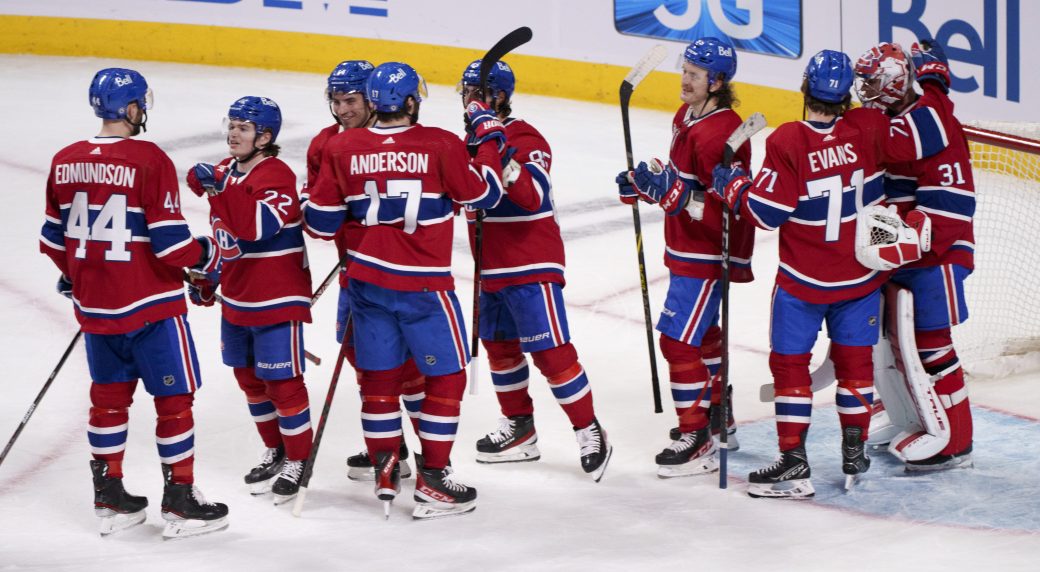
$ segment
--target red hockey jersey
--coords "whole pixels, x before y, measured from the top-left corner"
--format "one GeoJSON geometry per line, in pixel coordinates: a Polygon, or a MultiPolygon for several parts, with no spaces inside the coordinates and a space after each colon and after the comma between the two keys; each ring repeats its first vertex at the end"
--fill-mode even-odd
{"type": "Polygon", "coordinates": [[[945,124],[949,146],[937,154],[922,160],[889,165],[885,178],[887,199],[891,203],[896,204],[903,215],[911,209],[918,209],[930,216],[932,227],[932,249],[919,260],[904,266],[908,268],[932,267],[947,264],[955,264],[974,269],[974,248],[973,219],[976,202],[970,151],[961,125],[953,114],[953,103],[945,94],[938,98],[920,99],[899,115],[906,115],[926,104],[936,110],[945,124]]]}
{"type": "Polygon", "coordinates": [[[404,291],[452,290],[451,261],[453,226],[456,204],[478,203],[492,209],[501,195],[498,155],[492,144],[482,145],[475,161],[471,164],[465,145],[454,135],[445,130],[417,125],[355,129],[347,136],[336,136],[326,143],[318,180],[304,208],[308,226],[321,236],[332,237],[348,216],[361,222],[365,228],[356,251],[350,251],[349,277],[385,288],[404,291]]]}
{"type": "MultiPolygon", "coordinates": [[[[341,133],[340,124],[333,124],[323,129],[312,139],[307,152],[307,176],[305,194],[317,184],[325,144],[333,137],[341,133]]],[[[350,250],[356,250],[360,240],[363,227],[359,221],[349,219],[336,231],[333,239],[340,259],[350,250]]],[[[348,282],[347,271],[349,264],[348,258],[339,276],[340,285],[345,288],[348,282]]],[[[313,235],[313,229],[307,228],[313,235]]]]}
{"type": "MultiPolygon", "coordinates": [[[[694,119],[688,105],[683,104],[673,118],[670,160],[682,179],[696,191],[700,192],[713,185],[712,170],[721,161],[726,140],[742,122],[740,116],[731,109],[720,109],[694,119]]],[[[665,216],[665,264],[673,274],[696,278],[721,279],[722,207],[718,201],[706,200],[702,220],[693,220],[685,209],[674,216],[665,216]]],[[[751,265],[755,227],[751,222],[731,214],[729,225],[731,271],[730,280],[734,282],[749,282],[753,280],[751,265]]],[[[739,148],[734,159],[749,170],[751,162],[751,147],[749,141],[739,148]]]]}
{"type": "MultiPolygon", "coordinates": [[[[485,211],[482,230],[483,236],[481,275],[481,288],[489,293],[512,285],[546,282],[564,284],[565,252],[555,211],[550,173],[552,157],[550,147],[544,138],[533,126],[519,119],[508,118],[504,121],[509,146],[518,149],[513,158],[522,166],[519,178],[506,189],[507,193],[497,207],[485,211]]],[[[474,247],[476,211],[466,211],[471,245],[474,247]]]]}
{"type": "MultiPolygon", "coordinates": [[[[296,176],[280,158],[268,157],[263,159],[244,176],[232,167],[223,192],[209,197],[211,222],[223,259],[221,275],[222,309],[224,318],[231,323],[242,326],[260,326],[292,321],[310,322],[311,279],[304,242],[301,212],[296,190],[296,176]]],[[[220,165],[232,165],[232,158],[227,158],[220,165]]]]}
{"type": "Polygon", "coordinates": [[[765,160],[741,208],[742,216],[750,217],[758,227],[770,230],[780,227],[780,261],[776,283],[797,298],[812,303],[830,303],[861,297],[879,287],[889,274],[862,267],[855,258],[855,237],[857,214],[863,207],[883,203],[884,197],[882,162],[919,159],[942,149],[945,133],[937,115],[928,111],[890,120],[872,109],[852,109],[828,125],[801,121],[783,124],[767,138],[765,160]]]}
{"type": "Polygon", "coordinates": [[[58,152],[52,162],[46,188],[46,212],[41,234],[40,248],[72,282],[75,311],[83,331],[96,334],[122,334],[138,329],[150,323],[185,313],[183,269],[199,262],[202,251],[181,215],[178,182],[174,166],[166,154],[151,142],[113,137],[100,137],[75,143],[58,152]]]}

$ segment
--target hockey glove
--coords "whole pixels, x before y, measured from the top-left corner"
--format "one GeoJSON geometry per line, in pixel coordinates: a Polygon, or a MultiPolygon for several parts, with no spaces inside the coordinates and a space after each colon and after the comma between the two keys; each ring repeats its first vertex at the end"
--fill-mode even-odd
{"type": "Polygon", "coordinates": [[[916,230],[905,223],[898,215],[895,206],[886,207],[875,205],[860,211],[857,218],[856,239],[856,259],[866,268],[883,271],[889,271],[922,258],[921,238],[916,230]]]}
{"type": "Polygon", "coordinates": [[[725,204],[734,212],[738,211],[744,195],[751,185],[751,181],[742,167],[735,165],[728,167],[719,164],[712,170],[713,183],[709,193],[725,204]]]}
{"type": "Polygon", "coordinates": [[[495,141],[499,152],[503,152],[506,145],[506,138],[504,126],[497,116],[495,112],[482,102],[478,101],[472,101],[467,105],[466,115],[468,119],[467,131],[468,135],[467,145],[476,148],[488,141],[495,141]]]}
{"type": "Polygon", "coordinates": [[[211,280],[207,275],[193,272],[189,273],[190,279],[188,286],[188,292],[189,298],[194,305],[208,307],[214,304],[216,300],[216,291],[218,284],[211,280]]]}
{"type": "Polygon", "coordinates": [[[618,186],[618,192],[620,201],[625,204],[629,205],[633,204],[637,201],[639,196],[634,187],[630,175],[630,171],[626,170],[619,173],[615,180],[618,186]]]}
{"type": "Polygon", "coordinates": [[[690,189],[679,177],[675,168],[669,164],[665,165],[658,159],[652,159],[649,163],[641,162],[631,174],[631,180],[636,191],[642,199],[653,204],[658,204],[669,216],[673,216],[682,211],[689,199],[690,189]]]}
{"type": "Polygon", "coordinates": [[[512,158],[518,153],[516,147],[508,147],[502,157],[502,168],[501,179],[504,187],[508,187],[517,181],[521,173],[521,164],[512,158]]]}
{"type": "Polygon", "coordinates": [[[56,291],[60,294],[71,300],[73,296],[73,285],[70,279],[66,275],[62,274],[59,278],[56,285],[56,291]]]}
{"type": "Polygon", "coordinates": [[[195,272],[203,274],[219,273],[221,265],[221,258],[220,249],[214,238],[207,236],[197,236],[195,239],[203,249],[198,262],[189,269],[195,272]]]}
{"type": "Polygon", "coordinates": [[[920,39],[917,43],[912,44],[910,54],[917,76],[917,81],[921,83],[928,81],[935,81],[940,85],[944,93],[948,93],[951,81],[948,60],[941,45],[933,39],[920,39]]]}
{"type": "Polygon", "coordinates": [[[211,195],[218,194],[224,190],[228,170],[226,166],[216,166],[204,163],[198,163],[188,170],[187,182],[188,186],[197,196],[201,197],[207,193],[211,195]]]}

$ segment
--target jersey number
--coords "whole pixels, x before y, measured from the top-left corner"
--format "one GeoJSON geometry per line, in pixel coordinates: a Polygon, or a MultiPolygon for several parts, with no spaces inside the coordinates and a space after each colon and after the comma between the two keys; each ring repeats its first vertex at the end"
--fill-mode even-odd
{"type": "MultiPolygon", "coordinates": [[[[807,194],[810,199],[827,197],[827,212],[825,222],[825,241],[834,242],[839,240],[842,218],[842,210],[844,191],[848,189],[843,184],[841,174],[828,177],[807,181],[807,194]]],[[[863,208],[863,201],[864,173],[862,169],[857,169],[852,175],[850,188],[855,192],[857,212],[863,208]]]]}
{"type": "Polygon", "coordinates": [[[955,184],[965,184],[961,166],[959,162],[955,162],[951,164],[941,164],[938,168],[942,174],[941,186],[949,186],[955,184]]]}
{"type": "Polygon", "coordinates": [[[109,247],[105,253],[105,261],[129,261],[132,253],[127,250],[127,245],[132,239],[132,233],[126,225],[127,199],[125,195],[115,194],[110,197],[101,208],[93,223],[89,224],[90,210],[87,191],[78,191],[74,196],[71,206],[66,229],[66,236],[80,241],[74,253],[75,257],[81,259],[86,257],[86,241],[94,241],[109,242],[109,247]]]}
{"type": "MultiPolygon", "coordinates": [[[[403,220],[404,224],[403,231],[408,234],[414,233],[416,229],[422,195],[422,180],[408,179],[386,181],[386,191],[382,198],[393,199],[405,198],[405,204],[403,220]]],[[[366,194],[371,198],[365,221],[366,226],[376,226],[380,224],[379,213],[381,198],[377,182],[373,180],[367,180],[364,187],[366,194]]]]}

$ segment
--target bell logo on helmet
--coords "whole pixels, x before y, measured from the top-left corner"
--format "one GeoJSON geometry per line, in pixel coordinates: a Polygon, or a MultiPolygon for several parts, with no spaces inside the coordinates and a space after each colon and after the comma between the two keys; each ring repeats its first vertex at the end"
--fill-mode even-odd
{"type": "Polygon", "coordinates": [[[405,70],[399,68],[397,72],[393,74],[388,77],[388,83],[396,83],[404,79],[407,75],[405,70]]]}
{"type": "Polygon", "coordinates": [[[731,57],[733,56],[733,52],[732,48],[727,47],[720,45],[718,47],[718,53],[720,56],[731,57]]]}
{"type": "Polygon", "coordinates": [[[122,77],[118,77],[113,78],[114,83],[119,87],[123,87],[123,86],[132,84],[133,81],[129,74],[122,77]]]}
{"type": "Polygon", "coordinates": [[[269,99],[260,96],[260,100],[262,104],[271,107],[277,107],[277,104],[273,101],[269,99]]]}

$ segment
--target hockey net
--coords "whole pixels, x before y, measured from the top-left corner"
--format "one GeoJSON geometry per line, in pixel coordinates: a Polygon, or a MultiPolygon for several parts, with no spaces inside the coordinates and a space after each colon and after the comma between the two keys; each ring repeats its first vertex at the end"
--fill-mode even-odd
{"type": "Polygon", "coordinates": [[[1036,231],[1040,223],[1040,124],[981,122],[964,126],[971,152],[977,202],[974,223],[976,249],[975,270],[965,284],[970,319],[953,329],[955,345],[967,371],[976,375],[1003,375],[1025,368],[1032,369],[1040,363],[1040,234],[1036,231]]]}

